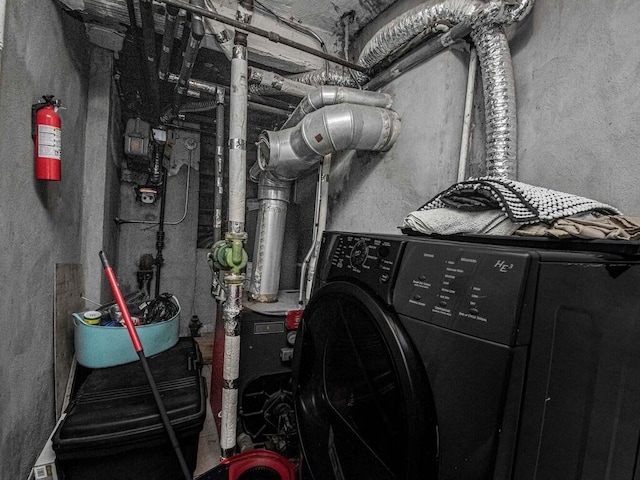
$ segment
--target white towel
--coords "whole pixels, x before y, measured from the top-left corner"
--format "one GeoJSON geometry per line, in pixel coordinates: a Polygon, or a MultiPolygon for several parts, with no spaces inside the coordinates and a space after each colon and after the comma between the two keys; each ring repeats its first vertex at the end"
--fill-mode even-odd
{"type": "Polygon", "coordinates": [[[512,235],[521,225],[512,222],[503,211],[495,209],[480,211],[466,211],[443,207],[426,210],[413,211],[404,218],[404,226],[425,234],[438,234],[447,235],[467,233],[476,234],[505,235],[512,235]]]}

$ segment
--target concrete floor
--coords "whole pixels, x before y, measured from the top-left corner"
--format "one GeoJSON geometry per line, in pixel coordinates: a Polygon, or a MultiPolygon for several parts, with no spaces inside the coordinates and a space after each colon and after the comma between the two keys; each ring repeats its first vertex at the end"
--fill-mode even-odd
{"type": "Polygon", "coordinates": [[[213,413],[209,402],[210,382],[212,369],[211,362],[211,358],[213,342],[213,333],[197,338],[202,352],[204,365],[203,364],[202,374],[206,380],[208,396],[207,397],[206,415],[203,427],[200,436],[198,448],[198,457],[196,469],[194,472],[194,477],[201,475],[218,465],[220,458],[220,447],[218,434],[213,413]]]}

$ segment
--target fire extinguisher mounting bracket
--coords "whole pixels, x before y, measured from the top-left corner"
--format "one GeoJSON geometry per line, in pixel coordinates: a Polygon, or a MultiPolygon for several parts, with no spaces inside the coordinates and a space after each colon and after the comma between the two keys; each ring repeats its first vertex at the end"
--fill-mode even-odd
{"type": "Polygon", "coordinates": [[[50,105],[60,109],[61,104],[59,99],[54,100],[55,95],[43,95],[40,100],[36,103],[32,105],[32,138],[35,138],[36,132],[36,113],[43,108],[50,105]]]}

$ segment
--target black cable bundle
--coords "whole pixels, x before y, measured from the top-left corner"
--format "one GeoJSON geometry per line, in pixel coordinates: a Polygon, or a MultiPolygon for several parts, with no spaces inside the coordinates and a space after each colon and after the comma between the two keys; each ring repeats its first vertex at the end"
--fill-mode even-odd
{"type": "Polygon", "coordinates": [[[179,308],[173,299],[173,295],[168,293],[164,293],[149,302],[144,311],[144,324],[163,322],[169,320],[178,314],[179,308]]]}

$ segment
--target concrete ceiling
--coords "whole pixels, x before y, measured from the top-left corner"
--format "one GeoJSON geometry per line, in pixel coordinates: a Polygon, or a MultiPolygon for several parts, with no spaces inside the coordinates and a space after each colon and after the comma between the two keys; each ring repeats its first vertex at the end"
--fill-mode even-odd
{"type": "Polygon", "coordinates": [[[355,35],[367,24],[390,6],[397,0],[332,0],[328,1],[306,0],[258,0],[260,4],[265,5],[283,17],[288,18],[309,26],[320,32],[327,32],[334,40],[333,44],[329,46],[336,52],[342,52],[345,28],[347,24],[351,36],[355,35]]]}
{"type": "MultiPolygon", "coordinates": [[[[348,45],[361,29],[398,0],[255,0],[255,9],[252,22],[255,26],[319,50],[320,46],[317,39],[290,27],[286,22],[293,22],[313,30],[323,41],[330,53],[344,58],[345,46],[345,32],[349,35],[348,45]]],[[[92,43],[116,52],[116,68],[123,107],[123,116],[145,116],[148,107],[141,64],[139,33],[130,28],[130,20],[127,0],[56,0],[64,10],[85,24],[89,39],[92,43]]],[[[249,34],[249,63],[285,74],[324,68],[325,63],[322,59],[254,35],[249,34]]],[[[219,49],[212,35],[208,33],[203,42],[193,73],[192,78],[229,86],[229,62],[219,49]]],[[[154,20],[159,53],[161,37],[164,30],[164,3],[160,0],[153,0],[154,20]]],[[[237,0],[210,0],[219,14],[229,18],[235,18],[237,0]]],[[[181,62],[180,53],[184,47],[181,40],[182,28],[176,32],[176,41],[172,58],[172,72],[178,73],[181,62]]],[[[161,90],[161,103],[165,104],[173,93],[173,86],[164,85],[161,90]]],[[[139,10],[139,0],[133,0],[137,26],[141,25],[139,10]]],[[[273,100],[282,101],[285,109],[298,102],[295,98],[273,100]]],[[[186,12],[181,10],[182,21],[186,20],[186,12]]]]}
{"type": "MultiPolygon", "coordinates": [[[[330,52],[344,56],[345,32],[349,34],[349,41],[366,25],[398,0],[255,0],[255,11],[253,24],[266,30],[274,31],[281,35],[317,48],[317,41],[292,29],[272,16],[272,12],[286,20],[311,29],[322,38],[330,52]]],[[[109,32],[124,34],[130,25],[127,4],[127,0],[56,0],[67,10],[82,18],[91,28],[91,34],[95,36],[98,42],[106,40],[108,46],[114,43],[114,39],[107,39],[109,32]]],[[[233,19],[236,10],[237,0],[210,0],[219,13],[233,19]]],[[[162,33],[164,22],[164,5],[161,0],[153,0],[157,32],[162,33]]],[[[290,68],[298,71],[316,67],[312,61],[303,62],[290,68]]],[[[138,0],[133,0],[137,18],[139,23],[138,0]]],[[[289,53],[284,53],[284,58],[296,65],[296,60],[289,59],[289,53]]],[[[213,42],[205,42],[205,47],[215,47],[213,42]]],[[[274,44],[270,42],[268,50],[273,49],[274,44]]],[[[281,64],[274,66],[287,70],[281,64]]],[[[276,46],[276,53],[280,48],[276,46]]]]}

